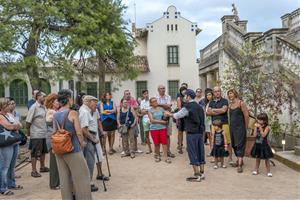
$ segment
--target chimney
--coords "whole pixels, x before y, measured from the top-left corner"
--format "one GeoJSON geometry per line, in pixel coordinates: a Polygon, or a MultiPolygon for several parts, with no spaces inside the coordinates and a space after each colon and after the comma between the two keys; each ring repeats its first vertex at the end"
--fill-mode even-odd
{"type": "Polygon", "coordinates": [[[235,22],[236,16],[234,15],[226,15],[221,18],[222,24],[222,33],[226,32],[226,24],[229,22],[235,22]]]}

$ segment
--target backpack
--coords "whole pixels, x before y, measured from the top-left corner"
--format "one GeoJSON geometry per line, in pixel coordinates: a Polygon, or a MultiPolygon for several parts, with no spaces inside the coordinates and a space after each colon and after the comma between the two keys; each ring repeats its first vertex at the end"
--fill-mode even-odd
{"type": "Polygon", "coordinates": [[[51,134],[51,141],[52,151],[54,154],[61,155],[72,152],[74,148],[72,142],[72,134],[66,130],[64,128],[65,122],[68,116],[70,111],[68,111],[65,115],[62,124],[62,126],[60,127],[58,122],[55,117],[54,120],[56,124],[57,128],[57,130],[51,134]]]}

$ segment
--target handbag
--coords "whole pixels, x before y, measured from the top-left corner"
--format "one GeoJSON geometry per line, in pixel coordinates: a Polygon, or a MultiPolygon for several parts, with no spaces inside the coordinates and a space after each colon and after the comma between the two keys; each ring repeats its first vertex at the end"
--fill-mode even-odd
{"type": "Polygon", "coordinates": [[[68,116],[70,111],[68,111],[65,115],[62,124],[62,126],[60,127],[58,122],[54,117],[54,121],[55,121],[57,126],[57,130],[51,135],[51,141],[52,151],[54,154],[61,155],[72,152],[74,148],[72,142],[72,134],[66,130],[64,128],[65,122],[68,116]]]}
{"type": "MultiPolygon", "coordinates": [[[[4,147],[9,146],[21,141],[22,139],[22,138],[18,131],[13,131],[5,129],[1,124],[0,127],[0,147],[4,147]]],[[[2,115],[7,121],[11,123],[6,116],[2,114],[2,115]]]]}
{"type": "Polygon", "coordinates": [[[23,146],[27,143],[27,139],[28,139],[24,132],[21,130],[18,131],[21,138],[21,140],[19,141],[21,141],[19,145],[22,146],[23,146]]]}
{"type": "MultiPolygon", "coordinates": [[[[130,106],[129,108],[126,115],[125,122],[124,124],[119,127],[118,128],[118,132],[122,135],[124,135],[128,133],[128,126],[127,128],[126,124],[128,120],[128,117],[130,109],[130,106]]],[[[120,111],[121,113],[121,108],[120,111]]]]}

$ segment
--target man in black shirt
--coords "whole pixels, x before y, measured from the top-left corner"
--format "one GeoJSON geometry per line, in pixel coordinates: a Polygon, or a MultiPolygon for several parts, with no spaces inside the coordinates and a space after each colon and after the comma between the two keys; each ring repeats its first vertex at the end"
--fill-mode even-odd
{"type": "Polygon", "coordinates": [[[202,108],[198,103],[194,101],[196,95],[194,91],[190,89],[186,89],[185,98],[186,103],[184,104],[183,108],[178,111],[177,113],[173,114],[166,112],[165,114],[176,119],[184,118],[186,135],[187,145],[187,149],[190,163],[193,167],[194,172],[194,176],[187,178],[187,181],[195,181],[199,182],[205,178],[204,174],[205,154],[204,149],[203,134],[205,130],[204,119],[204,112],[202,108]]]}
{"type": "MultiPolygon", "coordinates": [[[[212,116],[212,121],[219,120],[221,120],[222,124],[222,130],[224,131],[227,142],[229,154],[229,163],[232,164],[233,164],[232,157],[232,150],[230,145],[231,143],[230,132],[228,122],[228,100],[222,97],[221,94],[221,89],[219,86],[215,86],[213,90],[214,96],[214,100],[213,100],[209,103],[209,107],[207,113],[208,116],[212,116]]],[[[214,131],[214,129],[212,125],[212,134],[214,131]]]]}

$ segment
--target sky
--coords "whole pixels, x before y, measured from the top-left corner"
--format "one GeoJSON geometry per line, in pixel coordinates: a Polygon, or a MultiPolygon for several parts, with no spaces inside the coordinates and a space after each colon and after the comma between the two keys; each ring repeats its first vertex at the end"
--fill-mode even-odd
{"type": "MultiPolygon", "coordinates": [[[[248,24],[247,26],[248,32],[264,32],[272,28],[282,28],[280,17],[295,10],[300,7],[300,0],[172,0],[174,1],[166,0],[123,0],[123,3],[128,7],[123,17],[127,20],[134,22],[134,14],[136,10],[136,23],[138,28],[146,27],[146,23],[150,23],[159,18],[160,18],[170,5],[174,5],[181,14],[184,17],[198,24],[198,27],[203,30],[197,37],[197,52],[221,35],[222,27],[220,18],[225,15],[231,15],[232,5],[233,2],[237,8],[239,16],[241,20],[248,20],[248,24]],[[136,5],[136,9],[134,8],[134,1],[136,5]]],[[[199,57],[199,53],[197,53],[197,57],[199,57]]]]}

